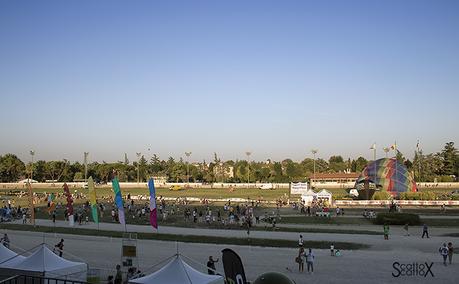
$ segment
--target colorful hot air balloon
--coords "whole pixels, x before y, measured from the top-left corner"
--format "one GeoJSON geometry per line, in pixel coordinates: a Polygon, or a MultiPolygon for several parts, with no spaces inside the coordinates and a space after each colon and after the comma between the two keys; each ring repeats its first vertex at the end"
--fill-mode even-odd
{"type": "MultiPolygon", "coordinates": [[[[404,165],[400,163],[394,158],[383,158],[369,163],[362,172],[356,182],[355,187],[360,191],[364,191],[369,189],[369,184],[377,185],[370,190],[373,191],[383,190],[386,191],[395,197],[398,197],[401,192],[416,192],[417,188],[416,184],[411,174],[404,165]]],[[[372,193],[366,196],[371,198],[372,193]]]]}

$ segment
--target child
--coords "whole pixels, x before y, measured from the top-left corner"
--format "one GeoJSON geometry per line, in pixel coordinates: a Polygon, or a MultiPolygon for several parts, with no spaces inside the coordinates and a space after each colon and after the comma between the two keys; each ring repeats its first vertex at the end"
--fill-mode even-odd
{"type": "Polygon", "coordinates": [[[335,256],[335,253],[334,244],[331,244],[330,248],[331,256],[335,256]]]}
{"type": "Polygon", "coordinates": [[[409,224],[407,222],[404,226],[405,234],[405,236],[409,236],[409,230],[408,232],[409,226],[408,228],[409,224]]]}

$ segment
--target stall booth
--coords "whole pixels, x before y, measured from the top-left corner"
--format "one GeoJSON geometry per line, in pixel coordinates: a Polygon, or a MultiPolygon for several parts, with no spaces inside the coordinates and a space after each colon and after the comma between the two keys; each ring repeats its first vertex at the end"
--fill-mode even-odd
{"type": "Polygon", "coordinates": [[[183,259],[181,255],[177,254],[163,267],[157,271],[153,273],[143,277],[129,280],[129,283],[134,284],[224,284],[224,278],[219,275],[209,275],[201,272],[195,269],[188,264],[183,259]]]}
{"type": "MultiPolygon", "coordinates": [[[[5,261],[0,264],[0,275],[7,276],[23,275],[28,276],[32,276],[62,280],[62,284],[65,281],[77,281],[86,282],[87,278],[87,265],[86,263],[70,261],[58,256],[45,246],[47,244],[41,244],[32,254],[26,257],[18,255],[5,261]]],[[[60,283],[57,280],[56,283],[60,283]]]]}

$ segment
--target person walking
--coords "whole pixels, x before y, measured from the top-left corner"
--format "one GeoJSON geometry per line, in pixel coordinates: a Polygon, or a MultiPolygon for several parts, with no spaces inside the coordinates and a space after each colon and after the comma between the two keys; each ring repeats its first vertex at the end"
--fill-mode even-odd
{"type": "Polygon", "coordinates": [[[313,253],[311,248],[309,248],[309,251],[307,255],[306,256],[307,269],[309,273],[313,273],[314,254],[313,253]]]}
{"type": "Polygon", "coordinates": [[[333,242],[330,247],[331,256],[335,256],[335,250],[333,242]]]}
{"type": "Polygon", "coordinates": [[[451,266],[452,262],[452,256],[453,258],[454,249],[451,242],[449,242],[448,245],[448,253],[449,263],[451,266]]]}
{"type": "Polygon", "coordinates": [[[304,270],[305,255],[304,248],[302,247],[299,248],[299,253],[296,259],[299,266],[299,272],[303,272],[304,270]]]}
{"type": "Polygon", "coordinates": [[[207,263],[207,267],[209,268],[208,270],[208,274],[211,275],[215,275],[215,269],[216,271],[215,263],[218,262],[219,259],[214,260],[212,256],[209,256],[209,259],[207,263]]]}
{"type": "Polygon", "coordinates": [[[449,252],[448,248],[445,242],[442,247],[439,248],[439,251],[443,258],[443,262],[444,266],[447,266],[447,264],[446,262],[449,252]]]}
{"type": "Polygon", "coordinates": [[[422,237],[423,239],[425,235],[428,239],[429,237],[428,230],[428,226],[424,223],[423,226],[423,230],[422,237]]]}
{"type": "Polygon", "coordinates": [[[114,284],[122,284],[122,276],[121,267],[118,263],[118,265],[116,265],[116,273],[114,281],[114,284]]]}
{"type": "Polygon", "coordinates": [[[62,257],[63,253],[64,243],[64,239],[60,239],[62,240],[57,244],[56,243],[55,248],[57,248],[59,252],[59,256],[62,257]]]}
{"type": "Polygon", "coordinates": [[[303,237],[300,233],[299,242],[299,247],[303,247],[303,242],[304,244],[303,237]]]}
{"type": "Polygon", "coordinates": [[[384,235],[384,239],[387,240],[389,239],[389,225],[387,224],[386,223],[383,227],[384,235]]]}
{"type": "Polygon", "coordinates": [[[409,225],[407,222],[404,226],[405,234],[405,236],[410,236],[409,231],[409,225]]]}

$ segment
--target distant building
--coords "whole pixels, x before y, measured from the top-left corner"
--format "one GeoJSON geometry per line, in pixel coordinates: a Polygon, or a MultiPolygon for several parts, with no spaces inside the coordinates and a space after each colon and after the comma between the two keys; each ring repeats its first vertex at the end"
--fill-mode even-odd
{"type": "Polygon", "coordinates": [[[154,179],[155,184],[166,184],[167,182],[167,176],[163,175],[164,176],[155,176],[151,177],[154,179]]]}
{"type": "Polygon", "coordinates": [[[234,176],[234,167],[221,164],[219,165],[215,165],[213,169],[213,172],[216,177],[233,178],[234,176]]]}
{"type": "Polygon", "coordinates": [[[327,188],[352,188],[356,181],[359,176],[359,173],[350,172],[352,173],[316,173],[314,179],[314,174],[311,174],[310,179],[310,183],[311,187],[315,187],[316,188],[320,187],[327,188]]]}

